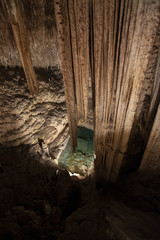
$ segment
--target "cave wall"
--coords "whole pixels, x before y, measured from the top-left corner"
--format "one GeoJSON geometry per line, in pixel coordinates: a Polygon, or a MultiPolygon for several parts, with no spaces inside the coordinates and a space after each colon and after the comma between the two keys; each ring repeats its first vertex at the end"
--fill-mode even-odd
{"type": "Polygon", "coordinates": [[[30,94],[25,80],[25,76],[22,68],[17,67],[15,68],[8,67],[7,69],[1,66],[0,69],[0,110],[0,147],[16,147],[20,145],[26,145],[30,146],[31,154],[36,154],[40,149],[38,139],[43,139],[44,143],[50,148],[51,152],[59,151],[58,150],[66,139],[68,135],[68,122],[66,110],[65,97],[61,71],[55,67],[47,70],[42,69],[36,69],[36,74],[39,80],[39,94],[33,97],[30,94]]]}

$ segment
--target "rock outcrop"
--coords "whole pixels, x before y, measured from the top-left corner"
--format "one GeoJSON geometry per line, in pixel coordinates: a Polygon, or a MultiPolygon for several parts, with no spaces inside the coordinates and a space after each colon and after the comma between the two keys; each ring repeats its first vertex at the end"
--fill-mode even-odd
{"type": "Polygon", "coordinates": [[[65,98],[61,71],[55,67],[49,70],[40,69],[36,71],[39,85],[39,94],[33,97],[29,93],[22,68],[7,68],[1,67],[0,76],[0,106],[1,110],[0,117],[0,144],[7,147],[12,146],[17,146],[21,144],[26,144],[39,149],[38,139],[42,139],[49,146],[57,151],[59,145],[61,145],[68,135],[68,121],[66,111],[65,98]]]}

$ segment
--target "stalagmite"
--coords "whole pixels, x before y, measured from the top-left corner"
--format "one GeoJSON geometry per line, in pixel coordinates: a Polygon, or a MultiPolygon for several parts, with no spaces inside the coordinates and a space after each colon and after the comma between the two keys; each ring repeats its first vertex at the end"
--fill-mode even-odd
{"type": "Polygon", "coordinates": [[[19,0],[14,0],[10,1],[6,1],[6,5],[9,17],[10,22],[12,29],[15,41],[19,54],[20,58],[25,74],[27,81],[28,87],[30,91],[31,95],[33,95],[37,90],[38,92],[38,87],[36,78],[32,63],[31,57],[30,54],[28,38],[27,33],[23,19],[20,8],[20,4],[19,0]]]}

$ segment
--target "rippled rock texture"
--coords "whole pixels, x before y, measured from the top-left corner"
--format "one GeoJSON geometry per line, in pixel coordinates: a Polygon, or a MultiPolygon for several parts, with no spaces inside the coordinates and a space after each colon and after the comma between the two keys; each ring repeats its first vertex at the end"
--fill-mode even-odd
{"type": "Polygon", "coordinates": [[[65,101],[65,97],[63,88],[62,75],[59,69],[55,68],[45,70],[41,69],[36,70],[37,77],[39,85],[39,94],[33,97],[29,93],[23,71],[21,68],[8,68],[0,67],[0,106],[1,110],[0,117],[0,144],[4,146],[17,146],[21,144],[26,144],[34,146],[39,148],[38,139],[43,139],[44,143],[51,146],[55,149],[58,145],[62,143],[68,134],[67,119],[65,101]]]}

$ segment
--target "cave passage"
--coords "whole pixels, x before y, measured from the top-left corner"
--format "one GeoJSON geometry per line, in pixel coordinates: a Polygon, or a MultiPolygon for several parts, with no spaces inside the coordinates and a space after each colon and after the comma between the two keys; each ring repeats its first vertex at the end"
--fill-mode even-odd
{"type": "Polygon", "coordinates": [[[78,126],[77,131],[77,146],[73,155],[70,142],[69,140],[65,148],[62,152],[60,156],[58,161],[59,163],[59,167],[62,168],[67,169],[69,172],[74,173],[79,173],[80,175],[84,175],[87,173],[88,169],[92,166],[94,158],[94,145],[93,138],[94,134],[93,131],[87,128],[78,126]]]}

